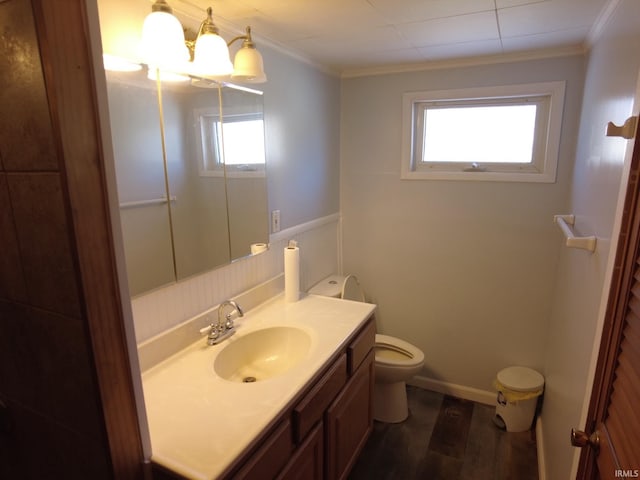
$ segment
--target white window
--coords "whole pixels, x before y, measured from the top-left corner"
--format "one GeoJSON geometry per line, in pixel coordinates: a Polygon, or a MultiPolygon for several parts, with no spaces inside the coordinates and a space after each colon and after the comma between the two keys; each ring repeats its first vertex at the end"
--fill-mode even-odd
{"type": "Polygon", "coordinates": [[[197,109],[196,113],[199,137],[201,142],[201,159],[200,176],[222,176],[225,172],[229,176],[265,176],[264,122],[262,114],[244,114],[228,115],[224,117],[224,122],[221,122],[218,113],[209,109],[197,109]]]}
{"type": "Polygon", "coordinates": [[[401,179],[477,180],[539,182],[555,183],[564,96],[564,81],[509,86],[407,93],[403,95],[403,143],[401,179]]]}

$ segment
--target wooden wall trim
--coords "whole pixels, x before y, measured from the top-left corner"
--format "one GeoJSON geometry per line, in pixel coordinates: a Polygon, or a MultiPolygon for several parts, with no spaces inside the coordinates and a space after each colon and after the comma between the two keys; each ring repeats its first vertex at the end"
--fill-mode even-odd
{"type": "Polygon", "coordinates": [[[92,348],[114,478],[142,478],[144,458],[129,359],[110,220],[106,178],[98,117],[98,110],[85,0],[69,0],[64,2],[45,0],[32,0],[53,124],[57,134],[60,165],[72,228],[71,236],[75,241],[76,263],[81,284],[83,311],[92,348]]]}

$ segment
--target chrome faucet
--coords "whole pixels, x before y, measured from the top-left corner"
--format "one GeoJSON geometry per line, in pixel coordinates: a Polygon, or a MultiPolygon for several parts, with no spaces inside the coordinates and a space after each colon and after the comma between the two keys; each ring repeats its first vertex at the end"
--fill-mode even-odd
{"type": "Polygon", "coordinates": [[[243,317],[244,313],[241,307],[233,300],[225,300],[218,308],[218,321],[200,330],[201,334],[208,334],[207,339],[207,345],[214,345],[219,343],[233,335],[235,332],[235,326],[232,317],[233,313],[237,312],[238,317],[243,317]],[[232,307],[234,308],[225,315],[224,311],[226,307],[232,307]]]}

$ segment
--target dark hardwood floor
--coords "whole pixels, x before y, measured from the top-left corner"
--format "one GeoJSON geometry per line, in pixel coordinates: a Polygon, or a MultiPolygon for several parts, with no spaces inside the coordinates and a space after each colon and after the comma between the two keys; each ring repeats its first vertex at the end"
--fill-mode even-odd
{"type": "Polygon", "coordinates": [[[404,423],[394,424],[374,423],[374,430],[348,480],[416,480],[538,480],[535,432],[508,433],[497,428],[492,421],[495,411],[494,407],[452,397],[414,387],[408,386],[409,417],[404,423]]]}

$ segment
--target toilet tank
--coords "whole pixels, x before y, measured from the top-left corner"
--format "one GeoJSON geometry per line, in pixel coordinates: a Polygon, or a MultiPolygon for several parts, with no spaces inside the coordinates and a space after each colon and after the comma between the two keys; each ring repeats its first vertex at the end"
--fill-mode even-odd
{"type": "Polygon", "coordinates": [[[341,276],[343,275],[331,275],[314,285],[307,293],[313,294],[363,302],[365,301],[364,295],[360,287],[357,277],[354,275],[341,276]]]}
{"type": "Polygon", "coordinates": [[[345,277],[341,275],[332,275],[320,281],[310,288],[308,292],[310,294],[332,297],[337,298],[341,298],[342,290],[343,285],[345,280],[345,277]]]}

